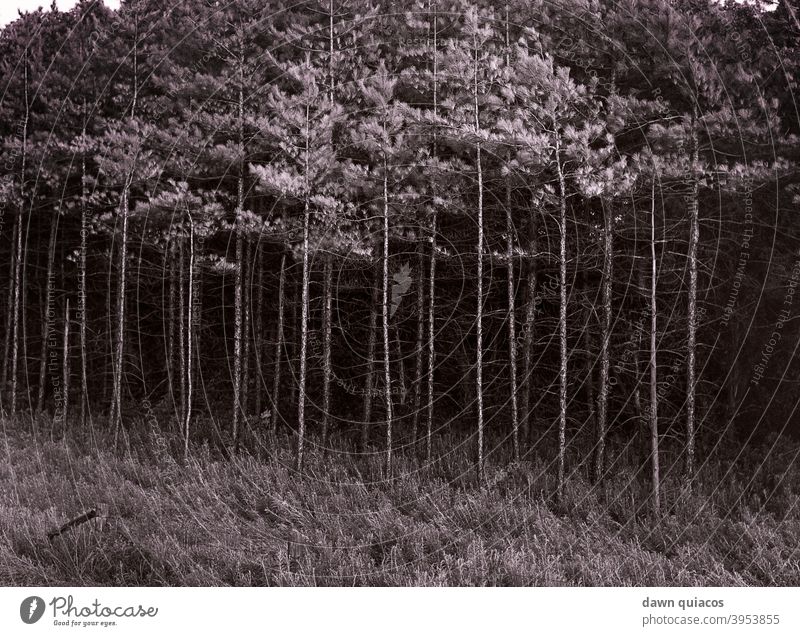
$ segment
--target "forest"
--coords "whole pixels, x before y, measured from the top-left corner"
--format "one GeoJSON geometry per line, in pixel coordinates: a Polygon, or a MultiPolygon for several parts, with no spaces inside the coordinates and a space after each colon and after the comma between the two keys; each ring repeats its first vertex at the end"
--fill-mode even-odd
{"type": "Polygon", "coordinates": [[[698,0],[301,0],[124,0],[116,11],[97,0],[78,0],[76,7],[22,13],[0,33],[0,233],[3,459],[0,469],[0,581],[93,584],[687,585],[800,584],[800,364],[800,300],[794,300],[800,273],[800,115],[795,94],[800,76],[800,4],[698,0]],[[109,518],[102,533],[82,521],[54,539],[46,531],[77,515],[109,518]]]}

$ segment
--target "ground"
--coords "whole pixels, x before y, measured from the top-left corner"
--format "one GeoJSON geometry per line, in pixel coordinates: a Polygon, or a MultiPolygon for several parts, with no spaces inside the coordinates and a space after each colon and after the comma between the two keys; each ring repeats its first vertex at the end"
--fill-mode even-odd
{"type": "Polygon", "coordinates": [[[400,454],[395,481],[382,479],[380,455],[358,459],[334,452],[325,457],[311,449],[302,477],[294,472],[288,443],[258,458],[247,452],[229,461],[200,446],[184,461],[178,448],[153,429],[115,452],[111,435],[50,440],[52,435],[31,425],[5,422],[0,442],[0,585],[218,586],[223,585],[570,585],[661,586],[800,585],[800,471],[794,461],[799,446],[783,439],[756,450],[738,471],[722,460],[704,467],[700,485],[690,494],[679,490],[679,478],[665,480],[665,514],[659,520],[646,513],[646,483],[629,469],[616,469],[603,490],[594,488],[579,474],[570,475],[562,503],[553,501],[553,466],[537,460],[510,466],[488,465],[486,487],[476,487],[466,458],[451,453],[433,468],[420,468],[420,461],[400,454]],[[107,518],[82,524],[50,540],[47,533],[99,504],[109,507],[107,518]],[[758,457],[778,446],[782,454],[759,464],[758,457]]]}

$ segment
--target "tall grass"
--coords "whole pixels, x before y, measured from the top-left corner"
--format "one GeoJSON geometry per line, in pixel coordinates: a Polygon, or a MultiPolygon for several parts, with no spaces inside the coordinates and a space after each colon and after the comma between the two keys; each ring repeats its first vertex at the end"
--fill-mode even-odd
{"type": "Polygon", "coordinates": [[[502,462],[487,465],[487,484],[480,488],[473,480],[469,455],[452,452],[434,466],[425,466],[410,453],[398,456],[396,479],[385,481],[378,453],[360,457],[310,449],[302,476],[293,471],[288,441],[277,441],[268,452],[243,454],[230,460],[217,456],[206,446],[196,448],[186,463],[170,441],[153,428],[115,452],[107,435],[71,435],[56,441],[27,425],[5,422],[0,467],[0,583],[7,585],[349,585],[682,585],[800,585],[800,470],[791,460],[798,448],[784,441],[782,455],[766,464],[759,448],[729,464],[721,458],[705,467],[697,488],[687,496],[676,477],[664,484],[671,509],[658,521],[645,514],[647,486],[632,468],[617,467],[602,489],[593,489],[579,470],[569,477],[563,503],[554,503],[552,467],[536,458],[511,467],[502,462]],[[49,541],[48,531],[99,503],[109,506],[105,523],[89,522],[49,541]]]}

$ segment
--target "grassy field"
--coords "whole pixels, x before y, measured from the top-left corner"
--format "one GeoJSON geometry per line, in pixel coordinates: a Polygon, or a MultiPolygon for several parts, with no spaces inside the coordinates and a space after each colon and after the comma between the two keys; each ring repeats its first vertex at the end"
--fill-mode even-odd
{"type": "Polygon", "coordinates": [[[800,585],[800,471],[796,465],[797,445],[781,439],[739,458],[730,474],[724,461],[704,468],[700,487],[691,495],[681,495],[677,483],[665,482],[665,497],[671,508],[657,523],[636,506],[645,500],[646,484],[629,470],[615,469],[604,491],[596,491],[578,474],[571,475],[562,505],[552,502],[553,466],[533,461],[509,468],[489,466],[487,487],[474,486],[468,460],[449,453],[447,461],[424,469],[408,457],[398,459],[398,479],[382,480],[379,457],[361,458],[310,453],[303,477],[294,473],[287,443],[265,458],[246,454],[228,462],[199,447],[185,463],[155,430],[129,442],[129,451],[110,452],[110,439],[56,441],[5,422],[0,465],[0,584],[7,585],[566,585],[800,585]],[[49,541],[47,532],[100,503],[109,507],[105,523],[89,522],[49,541]]]}

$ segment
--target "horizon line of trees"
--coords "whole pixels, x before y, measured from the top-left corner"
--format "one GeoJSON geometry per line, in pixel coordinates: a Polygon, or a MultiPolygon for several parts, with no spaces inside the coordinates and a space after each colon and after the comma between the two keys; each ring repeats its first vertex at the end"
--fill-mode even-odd
{"type": "Polygon", "coordinates": [[[0,129],[4,170],[0,182],[0,268],[8,272],[0,301],[4,307],[1,409],[7,415],[51,412],[64,431],[101,422],[119,436],[145,403],[184,444],[207,439],[234,454],[244,445],[274,443],[278,430],[292,436],[298,471],[310,445],[381,452],[389,476],[398,451],[411,450],[434,462],[435,440],[466,432],[480,482],[488,455],[503,453],[515,462],[537,454],[554,457],[558,498],[568,473],[584,465],[597,484],[627,455],[649,470],[652,511],[661,510],[662,457],[681,465],[687,489],[708,457],[725,445],[760,435],[753,414],[791,422],[792,405],[769,397],[796,384],[790,341],[799,334],[792,304],[797,279],[798,125],[792,90],[796,86],[800,32],[794,0],[782,1],[776,10],[707,0],[641,0],[633,3],[423,0],[408,4],[360,0],[212,2],[125,0],[115,13],[96,0],[80,0],[74,9],[27,12],[0,32],[0,129]]]}

